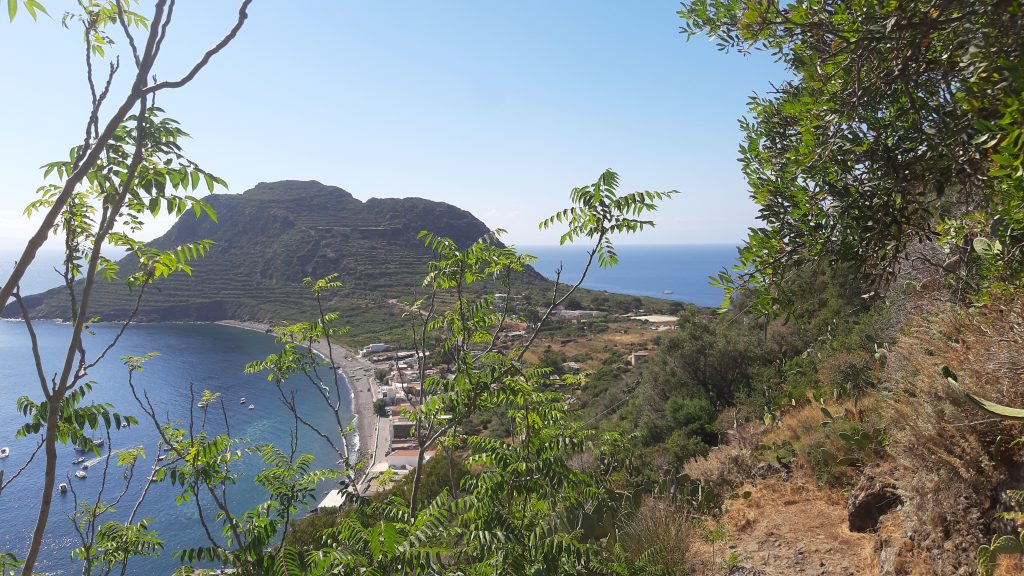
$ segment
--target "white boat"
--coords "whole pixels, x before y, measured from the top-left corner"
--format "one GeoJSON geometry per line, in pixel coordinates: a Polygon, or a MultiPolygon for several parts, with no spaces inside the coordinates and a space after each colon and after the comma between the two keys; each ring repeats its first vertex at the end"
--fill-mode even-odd
{"type": "Polygon", "coordinates": [[[58,486],[58,491],[60,494],[64,494],[68,491],[68,487],[66,483],[60,483],[58,486]]]}
{"type": "Polygon", "coordinates": [[[240,400],[240,404],[244,404],[243,405],[247,402],[247,399],[244,397],[243,396],[240,400]]]}
{"type": "Polygon", "coordinates": [[[255,408],[254,404],[249,404],[248,409],[250,410],[254,410],[255,408]]]}
{"type": "Polygon", "coordinates": [[[85,472],[80,470],[80,471],[75,472],[75,476],[80,479],[83,479],[87,477],[87,473],[85,472]]]}
{"type": "Polygon", "coordinates": [[[0,459],[6,458],[10,455],[10,451],[8,447],[3,447],[1,448],[0,449],[0,459]]]}
{"type": "Polygon", "coordinates": [[[86,458],[84,456],[77,458],[71,462],[74,465],[78,465],[84,462],[85,462],[86,458]]]}
{"type": "Polygon", "coordinates": [[[90,468],[91,464],[87,462],[87,463],[82,464],[81,467],[82,470],[87,470],[90,468]]]}
{"type": "Polygon", "coordinates": [[[667,294],[672,294],[675,293],[671,290],[663,290],[663,294],[669,295],[667,294]]]}
{"type": "Polygon", "coordinates": [[[98,438],[100,439],[93,439],[93,445],[97,447],[101,447],[105,444],[105,440],[102,438],[98,438]]]}
{"type": "Polygon", "coordinates": [[[206,402],[201,402],[195,405],[199,407],[202,408],[206,408],[206,402]]]}
{"type": "Polygon", "coordinates": [[[166,455],[160,454],[157,458],[158,461],[162,461],[166,459],[166,455]]]}

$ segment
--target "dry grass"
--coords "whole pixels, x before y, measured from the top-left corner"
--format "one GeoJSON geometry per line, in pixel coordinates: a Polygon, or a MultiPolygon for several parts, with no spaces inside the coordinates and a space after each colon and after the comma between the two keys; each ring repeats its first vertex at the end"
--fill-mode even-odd
{"type": "Polygon", "coordinates": [[[795,471],[821,483],[837,487],[851,487],[857,480],[863,467],[881,457],[883,452],[878,445],[863,451],[852,451],[837,435],[842,432],[856,433],[874,431],[880,426],[871,408],[875,402],[875,396],[862,397],[859,410],[854,408],[852,403],[826,404],[826,408],[837,421],[825,426],[821,425],[826,419],[820,404],[814,403],[794,408],[786,412],[778,425],[764,435],[763,443],[781,453],[790,449],[794,458],[795,471]],[[846,458],[855,464],[836,465],[831,459],[846,458]],[[823,456],[826,451],[831,456],[823,456]]]}
{"type": "Polygon", "coordinates": [[[609,351],[613,350],[626,356],[631,352],[650,348],[656,336],[661,333],[652,331],[647,323],[623,317],[608,317],[608,331],[597,334],[588,334],[584,336],[567,337],[543,332],[525,358],[529,362],[536,362],[546,346],[563,353],[568,357],[589,356],[589,360],[581,362],[584,369],[592,370],[600,366],[603,360],[608,357],[609,351]]]}
{"type": "Polygon", "coordinates": [[[667,573],[681,575],[689,573],[692,562],[691,550],[701,535],[693,518],[667,500],[654,498],[647,498],[619,534],[619,542],[625,552],[635,560],[647,553],[653,553],[667,573]]]}
{"type": "Polygon", "coordinates": [[[685,473],[716,493],[723,496],[732,491],[734,487],[749,479],[757,463],[755,454],[750,450],[734,446],[726,445],[711,450],[708,456],[691,459],[682,467],[685,473]]]}
{"type": "Polygon", "coordinates": [[[939,573],[953,573],[959,567],[972,566],[975,550],[994,532],[993,517],[1004,488],[1021,488],[1007,483],[1013,469],[1019,471],[1024,460],[1020,449],[1009,444],[1024,433],[1020,425],[995,420],[955,394],[941,375],[942,366],[949,365],[967,390],[1002,404],[1024,407],[1024,300],[1004,301],[980,307],[967,308],[932,299],[918,302],[899,344],[891,351],[884,390],[890,407],[887,426],[895,439],[889,447],[897,467],[897,480],[904,494],[903,519],[908,530],[916,536],[918,561],[939,573]]]}
{"type": "Polygon", "coordinates": [[[751,424],[730,431],[729,443],[713,448],[706,457],[698,457],[690,460],[682,467],[685,473],[716,493],[723,496],[727,495],[740,485],[750,480],[757,462],[756,452],[758,433],[756,429],[759,425],[751,424]]]}
{"type": "Polygon", "coordinates": [[[749,488],[752,493],[751,498],[732,500],[722,518],[726,528],[726,539],[712,559],[710,545],[703,543],[694,552],[694,556],[701,556],[704,569],[694,574],[722,574],[719,567],[722,556],[734,553],[743,564],[762,569],[772,575],[814,574],[874,576],[876,572],[871,535],[850,533],[847,529],[845,501],[826,489],[820,489],[812,483],[796,478],[785,480],[768,478],[749,488]]]}
{"type": "MultiPolygon", "coordinates": [[[[763,442],[768,444],[789,442],[795,444],[799,443],[803,439],[815,434],[819,431],[823,416],[820,405],[812,403],[788,410],[784,414],[779,424],[764,435],[763,442]]],[[[837,408],[834,406],[828,406],[829,411],[837,408]]],[[[835,410],[841,413],[842,409],[835,410]]]]}

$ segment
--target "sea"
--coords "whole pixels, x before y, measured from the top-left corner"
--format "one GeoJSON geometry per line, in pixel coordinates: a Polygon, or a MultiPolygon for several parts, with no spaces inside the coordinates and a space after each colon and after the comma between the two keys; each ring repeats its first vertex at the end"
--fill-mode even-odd
{"type": "MultiPolygon", "coordinates": [[[[112,403],[118,413],[139,417],[140,425],[112,432],[112,450],[142,446],[146,454],[127,487],[120,470],[112,464],[102,501],[113,502],[122,490],[126,492],[107,520],[127,518],[157,458],[158,433],[134,400],[127,383],[128,372],[121,357],[158,352],[135,377],[136,385],[147,393],[161,418],[188,425],[190,409],[199,419],[201,411],[190,396],[190,385],[199,395],[204,389],[221,394],[232,436],[244,438],[245,448],[270,443],[288,451],[295,420],[279,399],[277,388],[262,375],[246,375],[242,369],[248,362],[266,357],[277,349],[274,337],[262,333],[214,324],[165,323],[132,325],[112,352],[88,374],[95,385],[90,401],[112,403]]],[[[38,402],[41,392],[24,323],[0,320],[0,447],[9,446],[11,455],[0,462],[6,481],[27,461],[37,443],[36,437],[16,439],[16,431],[27,419],[16,408],[16,399],[25,394],[38,402]]],[[[165,481],[152,486],[135,518],[149,518],[149,526],[164,540],[164,554],[131,561],[129,574],[170,575],[179,565],[172,552],[208,543],[199,526],[195,505],[175,502],[181,491],[165,481]]],[[[41,453],[0,495],[0,552],[8,551],[23,559],[36,519],[43,468],[41,453]]],[[[80,544],[69,516],[75,506],[71,492],[55,496],[37,572],[64,575],[80,573],[79,563],[71,558],[71,551],[80,544]]],[[[252,481],[263,465],[258,455],[245,456],[236,467],[238,478],[227,494],[231,509],[240,514],[266,499],[266,492],[252,481]]],[[[102,460],[92,466],[84,480],[71,475],[80,468],[71,462],[81,455],[70,446],[59,446],[58,481],[72,485],[81,501],[96,501],[102,473],[102,460]]],[[[34,323],[47,375],[60,370],[71,326],[42,320],[34,323]]],[[[329,433],[337,428],[334,418],[306,381],[306,386],[286,381],[285,391],[295,389],[304,417],[329,433]]],[[[26,295],[51,287],[57,282],[51,266],[61,261],[58,255],[43,253],[22,285],[26,295]]],[[[298,451],[313,454],[319,467],[335,467],[337,457],[329,445],[299,424],[298,451]]],[[[85,345],[90,354],[100,351],[119,329],[117,324],[95,323],[85,345]]],[[[217,434],[226,428],[219,406],[207,416],[207,430],[217,434]]],[[[351,397],[343,382],[342,407],[346,421],[352,420],[351,397]]],[[[6,279],[13,258],[0,253],[0,278],[6,279]]],[[[329,482],[318,489],[318,498],[334,487],[329,482]]]]}
{"type": "MultiPolygon", "coordinates": [[[[113,403],[118,412],[138,417],[142,424],[111,433],[113,450],[142,446],[147,453],[126,490],[120,471],[112,469],[102,499],[111,503],[122,489],[126,492],[108,519],[123,519],[128,515],[157,456],[158,435],[130,394],[122,356],[158,353],[136,377],[138,386],[146,391],[163,419],[187,424],[190,412],[199,414],[188,388],[221,393],[232,435],[246,438],[247,447],[270,442],[287,451],[295,420],[280,401],[277,389],[261,375],[245,375],[244,365],[276,351],[274,339],[267,334],[214,324],[163,323],[133,325],[106,359],[90,371],[89,379],[95,383],[91,401],[113,403]]],[[[721,302],[721,292],[707,284],[707,278],[735,261],[736,248],[728,245],[674,246],[618,246],[620,265],[609,269],[593,268],[584,286],[596,290],[665,298],[714,307],[721,302]]],[[[25,394],[38,401],[40,392],[25,325],[16,321],[0,321],[0,446],[10,447],[11,455],[0,463],[7,480],[23,465],[35,447],[35,438],[16,439],[15,432],[27,420],[16,408],[17,398],[25,394]]],[[[179,565],[173,551],[206,544],[193,504],[176,502],[180,491],[166,482],[151,488],[137,517],[150,519],[150,528],[158,532],[166,547],[161,555],[133,560],[128,572],[169,576],[179,565]]],[[[0,494],[0,552],[9,551],[22,558],[36,518],[43,465],[40,456],[0,494]]],[[[37,571],[68,576],[80,571],[70,552],[79,544],[69,516],[74,506],[72,494],[56,495],[37,571]]],[[[537,270],[551,279],[563,265],[563,280],[578,275],[587,256],[582,248],[521,245],[520,250],[538,257],[537,270]]],[[[245,457],[237,467],[238,477],[228,496],[232,509],[239,514],[265,499],[266,493],[252,481],[262,464],[256,455],[245,457]]],[[[59,370],[71,327],[55,321],[34,322],[47,375],[59,370]]],[[[79,468],[71,463],[79,455],[71,446],[59,446],[59,480],[74,486],[80,500],[95,500],[100,483],[101,466],[91,467],[85,480],[70,476],[79,468]]],[[[61,262],[59,253],[42,251],[22,283],[22,292],[29,295],[60,284],[52,268],[61,262]]],[[[335,429],[333,417],[311,390],[296,383],[285,383],[285,389],[295,389],[305,417],[327,430],[335,429]]],[[[333,467],[336,457],[326,442],[299,426],[298,451],[313,454],[319,467],[333,467]]],[[[116,334],[117,324],[97,323],[86,340],[87,351],[99,351],[116,334]]],[[[0,245],[0,280],[5,280],[17,253],[0,245]]],[[[220,432],[224,427],[223,419],[215,409],[206,420],[209,431],[220,432]]],[[[346,419],[351,419],[351,398],[345,387],[342,401],[346,419]]],[[[334,486],[321,485],[318,497],[334,486]]]]}
{"type": "MultiPolygon", "coordinates": [[[[736,263],[738,250],[735,245],[717,244],[713,245],[624,245],[615,247],[620,262],[611,268],[601,268],[595,260],[582,287],[594,290],[641,296],[650,296],[691,303],[706,307],[717,307],[722,303],[723,292],[709,284],[709,277],[736,263]]],[[[554,280],[557,268],[562,267],[561,281],[574,283],[582,271],[587,259],[587,249],[577,246],[527,246],[517,246],[520,251],[537,257],[535,269],[549,279],[554,280]]]]}

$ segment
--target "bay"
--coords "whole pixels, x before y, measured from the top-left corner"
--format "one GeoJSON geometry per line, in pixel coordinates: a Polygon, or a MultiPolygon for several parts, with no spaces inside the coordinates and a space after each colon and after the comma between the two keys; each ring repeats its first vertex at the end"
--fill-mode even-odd
{"type": "MultiPolygon", "coordinates": [[[[709,285],[709,277],[736,263],[736,247],[732,245],[623,245],[616,248],[620,262],[612,268],[600,268],[596,259],[583,286],[588,289],[640,296],[650,296],[686,302],[708,307],[715,307],[721,304],[723,295],[721,290],[709,285]]],[[[539,257],[534,266],[544,277],[554,280],[557,267],[563,265],[561,282],[576,282],[587,260],[586,248],[574,246],[517,246],[521,251],[539,257]]]]}
{"type": "MultiPolygon", "coordinates": [[[[112,432],[111,447],[115,450],[142,445],[147,452],[115,513],[106,519],[125,519],[140,494],[152,464],[156,462],[158,433],[131,396],[121,356],[159,352],[136,377],[136,384],[149,395],[160,416],[186,425],[191,411],[199,418],[200,412],[189,392],[190,383],[198,395],[204,388],[222,394],[232,436],[247,438],[247,447],[269,442],[287,451],[294,420],[279,399],[277,390],[264,376],[243,374],[244,364],[275,351],[275,341],[270,335],[213,324],[145,324],[132,326],[109,356],[88,374],[97,383],[89,401],[113,403],[120,413],[139,417],[140,425],[112,432]]],[[[36,438],[15,439],[15,431],[27,420],[16,408],[16,399],[25,393],[37,401],[41,395],[24,324],[5,320],[0,323],[0,446],[10,446],[12,456],[0,462],[8,479],[24,463],[36,445],[36,438]]],[[[150,526],[165,542],[165,552],[158,557],[136,559],[129,567],[129,573],[171,574],[179,564],[171,554],[176,550],[207,544],[193,504],[176,505],[178,490],[166,482],[153,485],[136,518],[151,518],[150,526]]],[[[23,558],[37,514],[43,466],[41,455],[0,496],[0,551],[10,551],[23,558]]],[[[68,516],[73,510],[73,496],[56,494],[37,570],[54,574],[75,574],[77,565],[69,555],[79,543],[68,516]]],[[[267,497],[252,479],[263,466],[258,456],[250,455],[239,462],[237,484],[227,492],[232,510],[239,515],[267,497]]],[[[71,476],[79,467],[70,463],[79,455],[69,446],[58,446],[58,481],[73,485],[80,499],[95,501],[102,472],[102,462],[92,467],[84,480],[71,476]]],[[[63,323],[35,321],[46,374],[58,371],[71,327],[63,323]]],[[[337,429],[331,413],[311,389],[286,383],[284,389],[297,388],[297,400],[305,417],[327,432],[337,429]]],[[[298,438],[299,451],[313,454],[319,467],[333,467],[337,457],[324,441],[300,426],[298,438]]],[[[87,350],[96,353],[115,335],[117,324],[96,324],[86,342],[87,350]]],[[[124,486],[119,469],[112,465],[103,501],[112,501],[124,486]]],[[[208,416],[207,429],[216,434],[225,428],[219,406],[208,416]]],[[[351,419],[351,400],[347,387],[342,389],[342,410],[351,419]]],[[[320,488],[320,496],[333,486],[325,485],[320,488]]]]}
{"type": "MultiPolygon", "coordinates": [[[[141,388],[146,390],[163,416],[185,423],[194,402],[189,395],[190,382],[198,393],[204,389],[223,393],[232,435],[248,437],[248,445],[270,442],[286,450],[294,419],[279,401],[277,392],[263,376],[243,374],[243,366],[276,350],[272,336],[213,324],[149,324],[132,326],[114,351],[89,374],[96,383],[92,401],[113,403],[121,413],[143,416],[127,388],[127,370],[119,359],[126,354],[159,353],[138,376],[141,388]],[[252,412],[237,401],[244,396],[257,407],[252,412]]],[[[735,263],[736,249],[730,245],[618,246],[620,265],[604,270],[595,264],[584,286],[596,290],[685,301],[703,306],[718,306],[722,291],[709,285],[708,277],[735,263]]],[[[26,420],[15,408],[17,397],[26,393],[37,400],[40,395],[25,328],[20,322],[0,322],[0,446],[10,446],[13,455],[0,463],[9,478],[35,447],[34,439],[14,439],[15,430],[26,420]]],[[[166,482],[151,489],[140,511],[165,541],[165,552],[158,557],[138,559],[131,564],[131,573],[170,574],[178,565],[172,551],[206,544],[193,504],[176,505],[177,491],[166,482]]],[[[0,494],[0,550],[23,556],[37,513],[42,470],[41,459],[31,464],[24,474],[0,494]]],[[[67,516],[73,508],[71,495],[56,497],[38,569],[55,574],[74,574],[77,564],[69,555],[78,542],[67,516]]],[[[156,457],[157,432],[144,420],[141,425],[113,433],[113,449],[143,445],[148,452],[113,519],[123,519],[129,512],[156,457]]],[[[534,267],[552,280],[558,267],[563,266],[562,281],[576,280],[586,260],[585,248],[554,246],[523,246],[519,249],[540,258],[534,267]]],[[[240,463],[238,484],[228,493],[233,510],[240,513],[266,498],[251,478],[263,466],[255,455],[240,463]]],[[[41,252],[21,283],[25,295],[59,285],[60,279],[52,269],[62,261],[59,253],[41,252]]],[[[58,369],[70,327],[56,322],[36,322],[48,374],[58,369]]],[[[60,447],[59,480],[73,484],[82,499],[95,500],[99,469],[94,467],[86,480],[65,477],[79,468],[69,463],[78,455],[69,447],[60,447]]],[[[299,389],[299,403],[307,417],[326,430],[334,430],[333,418],[309,389],[299,389]]],[[[314,454],[320,467],[333,466],[335,457],[329,446],[304,428],[299,431],[299,451],[314,454]]],[[[96,352],[114,335],[117,324],[97,324],[87,346],[96,352]]],[[[18,252],[7,246],[0,248],[0,278],[5,278],[18,252]]],[[[342,408],[351,419],[351,400],[345,388],[342,408]]],[[[220,418],[210,419],[212,432],[224,428],[220,418]]],[[[121,487],[116,470],[111,473],[111,487],[121,487]]],[[[113,498],[109,489],[104,499],[113,498]]]]}

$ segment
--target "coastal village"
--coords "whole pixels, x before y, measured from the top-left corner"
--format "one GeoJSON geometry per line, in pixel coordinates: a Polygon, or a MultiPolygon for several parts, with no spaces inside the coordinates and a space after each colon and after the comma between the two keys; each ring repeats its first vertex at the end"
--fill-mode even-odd
{"type": "MultiPolygon", "coordinates": [[[[418,465],[419,449],[414,433],[414,414],[422,392],[422,378],[436,377],[443,368],[432,364],[429,358],[413,350],[395,348],[385,343],[374,343],[359,350],[356,355],[338,346],[335,351],[353,394],[360,444],[359,451],[366,464],[358,490],[361,494],[370,495],[385,490],[408,474],[418,465]]],[[[604,318],[602,324],[613,323],[617,330],[601,339],[610,342],[616,342],[623,349],[625,361],[632,368],[646,361],[650,341],[655,333],[676,329],[677,316],[648,314],[615,315],[595,310],[557,310],[552,314],[554,325],[568,325],[586,328],[588,321],[604,318]]],[[[529,325],[519,322],[506,322],[498,334],[496,349],[507,351],[524,342],[529,336],[529,325]]],[[[331,489],[317,506],[317,510],[341,507],[345,501],[345,489],[331,489]]],[[[572,350],[579,338],[561,338],[556,335],[549,335],[542,339],[557,348],[572,350]]],[[[562,366],[568,372],[578,372],[587,368],[579,362],[569,361],[562,366]]],[[[434,456],[434,450],[424,453],[424,463],[434,456]]],[[[586,338],[586,348],[592,348],[593,337],[586,338]]]]}

